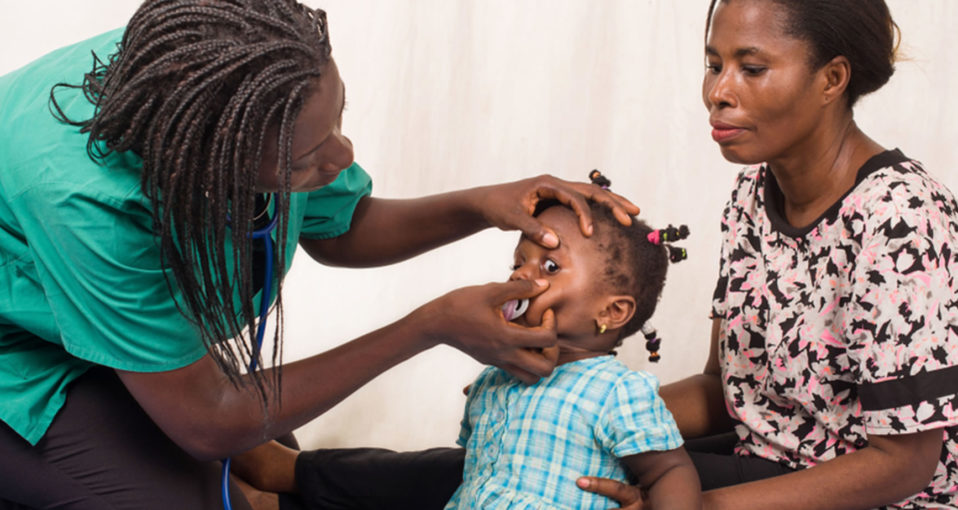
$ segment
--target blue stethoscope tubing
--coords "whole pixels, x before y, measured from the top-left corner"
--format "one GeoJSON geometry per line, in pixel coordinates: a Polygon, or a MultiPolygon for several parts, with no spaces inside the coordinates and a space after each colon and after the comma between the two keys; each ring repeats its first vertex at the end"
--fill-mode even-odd
{"type": "MultiPolygon", "coordinates": [[[[276,228],[279,215],[274,214],[268,225],[250,233],[249,237],[254,240],[263,240],[265,247],[265,259],[264,280],[261,294],[259,319],[257,325],[256,340],[250,361],[248,372],[252,373],[256,368],[264,337],[267,316],[271,299],[271,289],[273,281],[273,270],[274,246],[271,234],[276,228]]],[[[231,459],[228,457],[222,461],[222,469],[221,490],[224,510],[232,510],[231,501],[229,493],[229,479],[231,459]]]]}

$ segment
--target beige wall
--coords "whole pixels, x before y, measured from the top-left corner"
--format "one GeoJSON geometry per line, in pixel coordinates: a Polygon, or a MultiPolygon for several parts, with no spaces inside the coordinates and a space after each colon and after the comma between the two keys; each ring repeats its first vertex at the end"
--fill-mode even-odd
{"type": "MultiPolygon", "coordinates": [[[[706,1],[624,0],[332,0],[308,2],[328,10],[334,50],[347,90],[348,105],[343,128],[355,143],[357,159],[374,176],[377,197],[409,197],[549,172],[568,179],[584,179],[589,169],[600,168],[613,179],[613,188],[643,206],[643,218],[656,225],[685,223],[691,227],[690,260],[671,268],[669,282],[653,322],[664,338],[662,363],[649,365],[638,337],[627,343],[620,356],[633,368],[649,370],[667,382],[701,370],[707,352],[708,312],[718,253],[718,220],[737,168],[723,160],[711,139],[699,90],[703,71],[702,42],[706,1]]],[[[320,267],[300,255],[287,281],[287,360],[317,353],[398,318],[421,303],[457,286],[506,279],[517,234],[490,231],[394,267],[372,270],[345,270],[320,267]]],[[[958,102],[953,91],[958,90],[958,33],[951,27],[958,18],[958,3],[951,0],[889,0],[903,32],[904,59],[888,87],[861,102],[856,115],[863,129],[886,147],[898,147],[921,161],[953,190],[958,190],[958,102]]],[[[453,444],[464,399],[460,391],[482,367],[453,349],[441,347],[420,355],[372,382],[333,410],[299,431],[305,446],[376,445],[401,449],[453,444]]],[[[29,2],[0,0],[0,73],[12,69],[49,50],[124,23],[137,3],[119,0],[52,0],[29,2]]]]}

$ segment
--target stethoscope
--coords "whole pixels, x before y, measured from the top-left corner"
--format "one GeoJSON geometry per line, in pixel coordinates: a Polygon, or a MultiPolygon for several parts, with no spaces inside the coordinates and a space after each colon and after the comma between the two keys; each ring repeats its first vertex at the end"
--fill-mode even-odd
{"type": "MultiPolygon", "coordinates": [[[[248,236],[253,241],[262,240],[264,244],[265,261],[263,284],[261,292],[260,309],[254,348],[251,357],[248,372],[252,373],[256,368],[264,337],[267,316],[271,300],[271,291],[273,280],[274,242],[271,235],[278,223],[279,214],[274,214],[266,226],[252,231],[248,236]]],[[[232,510],[231,501],[229,493],[229,479],[231,459],[228,457],[223,460],[221,490],[224,510],[232,510]]],[[[265,207],[265,214],[269,214],[270,205],[274,202],[275,193],[268,198],[265,207]]],[[[227,220],[229,225],[229,216],[227,220]]]]}

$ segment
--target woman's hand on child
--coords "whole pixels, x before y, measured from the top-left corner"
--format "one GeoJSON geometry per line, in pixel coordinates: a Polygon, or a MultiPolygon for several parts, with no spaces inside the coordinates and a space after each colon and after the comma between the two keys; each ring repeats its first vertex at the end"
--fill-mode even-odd
{"type": "Polygon", "coordinates": [[[584,235],[589,236],[592,232],[592,219],[587,200],[591,200],[609,207],[617,219],[624,225],[631,225],[631,216],[639,214],[639,208],[628,200],[616,194],[592,184],[566,181],[549,175],[544,175],[504,184],[475,188],[472,196],[474,207],[490,225],[505,230],[521,230],[523,234],[545,247],[552,248],[558,246],[559,241],[554,232],[544,226],[532,215],[538,203],[547,200],[557,200],[574,210],[579,218],[580,227],[584,235]]]}
{"type": "Polygon", "coordinates": [[[550,374],[554,368],[557,356],[554,314],[551,310],[544,312],[541,325],[534,327],[526,327],[508,322],[502,316],[501,307],[507,300],[533,297],[548,289],[548,282],[541,280],[515,280],[508,282],[461,288],[451,292],[417,309],[411,316],[420,325],[423,333],[434,342],[447,344],[460,350],[482,363],[498,366],[526,383],[533,383],[550,374]]]}
{"type": "Polygon", "coordinates": [[[581,489],[608,497],[618,502],[621,507],[611,510],[643,510],[643,505],[642,494],[638,487],[610,479],[595,477],[580,477],[577,481],[577,486],[581,489]]]}

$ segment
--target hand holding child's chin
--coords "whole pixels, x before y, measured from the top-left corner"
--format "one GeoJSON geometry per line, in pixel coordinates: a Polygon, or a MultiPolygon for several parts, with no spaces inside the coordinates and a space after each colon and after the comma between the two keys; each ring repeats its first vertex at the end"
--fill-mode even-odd
{"type": "Polygon", "coordinates": [[[560,349],[558,345],[554,345],[549,347],[543,348],[540,350],[544,357],[549,361],[554,364],[557,362],[560,353],[560,349]]]}

